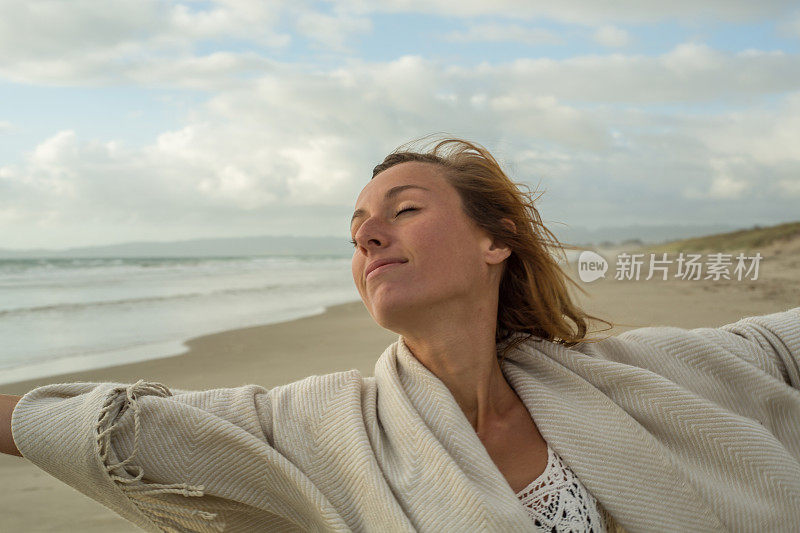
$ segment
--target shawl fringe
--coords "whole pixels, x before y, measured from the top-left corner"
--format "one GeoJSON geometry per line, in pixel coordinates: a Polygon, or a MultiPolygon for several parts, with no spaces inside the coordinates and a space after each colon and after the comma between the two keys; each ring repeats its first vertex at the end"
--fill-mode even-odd
{"type": "Polygon", "coordinates": [[[185,497],[204,497],[204,486],[184,483],[170,484],[153,483],[144,479],[145,473],[141,467],[132,463],[138,454],[140,437],[139,398],[150,395],[162,397],[172,396],[170,390],[163,384],[140,380],[132,385],[113,388],[107,395],[95,426],[96,432],[96,450],[109,476],[126,495],[134,505],[163,531],[173,533],[217,533],[224,530],[225,525],[217,513],[196,509],[190,509],[154,496],[169,494],[179,494],[185,497]],[[112,464],[109,455],[112,435],[116,429],[122,417],[129,408],[133,411],[134,423],[134,446],[129,456],[123,460],[112,464]]]}

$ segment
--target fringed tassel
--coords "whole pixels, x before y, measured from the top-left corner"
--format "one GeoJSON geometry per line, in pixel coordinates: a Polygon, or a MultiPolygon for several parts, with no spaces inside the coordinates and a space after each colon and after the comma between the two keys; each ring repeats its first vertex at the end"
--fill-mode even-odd
{"type": "Polygon", "coordinates": [[[139,466],[131,464],[138,454],[141,427],[140,423],[138,398],[149,395],[167,397],[172,395],[167,387],[159,383],[153,383],[140,380],[134,384],[124,387],[116,387],[108,393],[95,426],[97,433],[97,451],[110,478],[115,481],[137,507],[165,531],[201,533],[209,531],[222,531],[225,525],[218,522],[216,513],[195,509],[190,509],[150,497],[159,494],[180,494],[186,497],[202,497],[204,493],[204,485],[193,486],[185,483],[161,484],[141,481],[144,475],[143,469],[139,466]],[[115,464],[109,464],[108,456],[111,444],[111,435],[124,414],[129,408],[133,410],[134,422],[134,447],[129,457],[115,464]],[[178,522],[180,516],[190,520],[200,520],[208,522],[194,527],[184,521],[178,522]]]}

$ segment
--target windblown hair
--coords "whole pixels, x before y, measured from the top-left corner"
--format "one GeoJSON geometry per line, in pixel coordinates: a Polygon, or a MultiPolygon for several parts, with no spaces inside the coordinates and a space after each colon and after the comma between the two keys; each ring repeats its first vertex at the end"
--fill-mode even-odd
{"type": "Polygon", "coordinates": [[[466,214],[486,233],[509,246],[513,252],[506,260],[500,284],[496,333],[496,342],[503,347],[500,356],[501,360],[509,350],[533,336],[568,346],[600,340],[587,338],[590,320],[596,320],[609,325],[602,332],[614,327],[609,321],[587,314],[572,301],[567,289],[568,282],[586,295],[586,291],[564,272],[551,252],[560,252],[566,262],[565,249],[578,249],[561,243],[544,225],[534,203],[541,195],[535,197],[526,184],[513,182],[504,172],[493,156],[483,146],[461,139],[447,138],[436,142],[432,149],[413,150],[407,144],[398,148],[373,169],[373,178],[381,172],[404,162],[418,162],[431,163],[444,168],[447,181],[457,190],[466,214]],[[502,222],[505,217],[514,223],[515,229],[502,222]]]}

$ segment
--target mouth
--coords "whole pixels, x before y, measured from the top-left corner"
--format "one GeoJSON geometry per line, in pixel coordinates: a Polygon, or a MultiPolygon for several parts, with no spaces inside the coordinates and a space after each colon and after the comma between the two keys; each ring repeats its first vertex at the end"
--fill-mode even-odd
{"type": "Polygon", "coordinates": [[[369,265],[367,268],[365,276],[365,281],[385,271],[393,268],[407,262],[405,259],[388,259],[386,260],[382,260],[376,261],[369,265]]]}

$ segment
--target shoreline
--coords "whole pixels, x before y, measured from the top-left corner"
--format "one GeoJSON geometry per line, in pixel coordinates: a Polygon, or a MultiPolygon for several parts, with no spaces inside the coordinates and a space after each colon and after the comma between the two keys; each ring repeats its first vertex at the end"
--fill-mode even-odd
{"type": "Polygon", "coordinates": [[[358,300],[353,300],[334,304],[317,306],[302,313],[284,313],[286,316],[263,323],[203,332],[178,339],[150,342],[131,346],[56,358],[0,369],[0,387],[7,387],[18,383],[54,379],[58,377],[134,363],[143,363],[148,361],[185,355],[189,350],[188,343],[208,336],[255,327],[263,327],[324,314],[331,307],[352,303],[358,300]]]}
{"type": "Polygon", "coordinates": [[[154,257],[45,260],[25,260],[18,265],[0,261],[0,336],[4,341],[0,356],[0,386],[81,371],[176,355],[187,351],[183,343],[194,338],[233,329],[271,324],[323,313],[327,306],[360,300],[353,285],[348,257],[253,256],[249,257],[154,257]]]}
{"type": "Polygon", "coordinates": [[[64,357],[36,362],[31,364],[0,369],[0,387],[4,387],[25,381],[31,381],[39,379],[47,379],[61,375],[117,366],[117,362],[110,363],[104,358],[111,358],[118,359],[122,356],[127,354],[131,361],[143,362],[164,357],[169,357],[183,354],[187,351],[184,340],[144,344],[126,348],[64,357]]]}
{"type": "Polygon", "coordinates": [[[246,384],[236,377],[244,374],[252,377],[252,382],[267,387],[275,386],[311,375],[358,368],[364,375],[372,375],[374,363],[386,347],[397,339],[397,335],[379,327],[372,319],[361,301],[353,301],[325,307],[323,312],[284,321],[233,329],[197,336],[180,343],[185,347],[182,352],[154,358],[95,368],[79,369],[0,384],[0,390],[5,394],[22,395],[36,387],[48,384],[68,382],[135,382],[140,378],[165,384],[169,387],[191,390],[240,386],[246,384]],[[336,328],[360,333],[359,337],[333,344],[338,356],[326,358],[307,353],[317,337],[318,346],[329,346],[328,338],[336,337],[336,328]],[[293,349],[294,338],[308,364],[299,373],[290,369],[295,364],[294,357],[287,361],[280,359],[293,349]],[[218,369],[220,356],[238,367],[228,365],[218,369]],[[252,358],[252,354],[259,351],[263,353],[261,359],[252,358]],[[356,361],[356,366],[347,367],[348,360],[356,361]],[[269,370],[267,362],[271,359],[275,368],[269,370]],[[203,368],[215,370],[209,375],[203,372],[203,368]],[[346,346],[350,351],[339,353],[346,346]]]}

